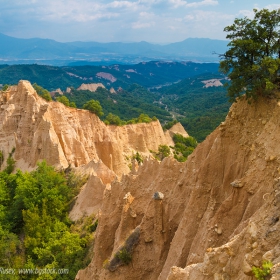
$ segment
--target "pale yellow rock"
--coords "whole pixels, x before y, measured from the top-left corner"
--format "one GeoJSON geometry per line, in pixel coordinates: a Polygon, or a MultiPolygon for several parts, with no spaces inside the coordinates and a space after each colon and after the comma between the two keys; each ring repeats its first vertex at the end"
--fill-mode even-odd
{"type": "MultiPolygon", "coordinates": [[[[113,126],[107,126],[95,115],[86,110],[77,109],[64,106],[61,102],[48,102],[36,94],[36,92],[28,81],[20,81],[18,85],[9,88],[7,92],[0,94],[0,148],[3,152],[6,159],[14,147],[15,151],[14,157],[17,161],[16,167],[28,170],[35,168],[38,161],[45,160],[50,164],[60,168],[65,168],[69,166],[76,167],[88,164],[92,160],[96,162],[100,160],[119,177],[130,172],[126,158],[128,158],[138,151],[145,157],[150,155],[150,150],[156,151],[159,145],[170,144],[170,139],[167,140],[159,122],[155,121],[148,124],[143,123],[123,126],[119,127],[113,126]]],[[[4,162],[2,168],[6,167],[4,162]]]]}
{"type": "Polygon", "coordinates": [[[84,84],[84,83],[76,90],[88,90],[92,92],[95,92],[96,91],[98,87],[105,88],[105,86],[101,83],[96,83],[84,84]]]}
{"type": "MultiPolygon", "coordinates": [[[[217,129],[200,144],[185,163],[179,163],[170,158],[159,163],[155,161],[147,161],[134,176],[124,176],[121,182],[113,182],[109,196],[104,197],[98,227],[95,238],[94,257],[90,265],[78,273],[81,280],[93,279],[98,280],[136,280],[140,279],[163,280],[211,280],[215,279],[248,280],[253,279],[251,268],[262,264],[264,254],[269,251],[273,252],[272,262],[276,264],[280,258],[279,240],[280,224],[279,220],[280,206],[280,184],[273,179],[279,178],[280,138],[279,127],[280,111],[276,101],[272,99],[260,99],[251,106],[241,97],[231,108],[221,131],[217,129]],[[132,263],[118,268],[113,274],[102,267],[104,260],[110,259],[132,230],[138,226],[141,227],[140,239],[132,254],[132,263]],[[124,202],[123,197],[129,192],[135,198],[128,208],[137,213],[136,219],[130,215],[131,211],[123,211],[124,202]],[[152,197],[155,192],[164,193],[164,199],[156,202],[152,197]],[[230,184],[238,179],[242,184],[242,188],[235,188],[230,184]],[[267,121],[266,125],[259,125],[264,116],[267,121]],[[271,155],[276,156],[275,160],[265,162],[271,155]],[[215,229],[222,228],[222,234],[218,235],[215,229]]],[[[275,269],[272,275],[275,279],[279,279],[279,270],[275,269]]]]}

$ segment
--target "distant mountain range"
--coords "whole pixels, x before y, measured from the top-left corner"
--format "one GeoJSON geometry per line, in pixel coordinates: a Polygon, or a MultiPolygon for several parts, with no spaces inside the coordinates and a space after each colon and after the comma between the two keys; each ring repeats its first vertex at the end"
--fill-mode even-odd
{"type": "Polygon", "coordinates": [[[103,83],[109,89],[113,86],[116,90],[119,87],[126,89],[132,84],[136,83],[146,88],[158,88],[165,87],[186,78],[207,73],[217,73],[219,68],[219,64],[215,63],[174,62],[160,61],[153,61],[149,62],[143,62],[132,65],[115,64],[110,66],[96,66],[92,65],[88,66],[64,66],[60,67],[56,66],[32,64],[10,65],[0,65],[0,84],[17,84],[20,79],[28,80],[32,83],[36,83],[49,90],[54,90],[58,88],[64,90],[68,87],[78,87],[83,83],[103,83]]]}
{"type": "Polygon", "coordinates": [[[180,42],[163,45],[147,43],[148,42],[128,43],[115,42],[111,43],[85,42],[73,42],[63,43],[48,39],[33,38],[31,39],[21,39],[8,36],[0,33],[0,64],[21,64],[34,63],[54,65],[108,65],[114,63],[128,64],[154,60],[164,60],[181,61],[185,60],[199,62],[218,62],[219,58],[218,54],[222,54],[226,51],[228,42],[223,40],[215,40],[204,38],[190,38],[180,42]]]}

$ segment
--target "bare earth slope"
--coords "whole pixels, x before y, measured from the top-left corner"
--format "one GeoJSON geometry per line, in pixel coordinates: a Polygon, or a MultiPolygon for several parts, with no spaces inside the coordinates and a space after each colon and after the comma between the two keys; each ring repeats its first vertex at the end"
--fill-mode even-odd
{"type": "Polygon", "coordinates": [[[50,164],[59,167],[66,167],[71,165],[76,167],[87,164],[92,160],[95,162],[101,161],[110,169],[120,176],[129,172],[130,170],[128,166],[131,156],[137,151],[147,156],[150,154],[149,150],[156,150],[160,144],[166,144],[167,140],[159,122],[155,121],[148,124],[142,124],[128,125],[119,127],[113,126],[107,126],[95,115],[86,110],[83,110],[67,107],[58,102],[48,102],[37,95],[31,84],[27,81],[20,81],[18,86],[13,86],[5,92],[0,93],[0,149],[3,151],[5,160],[14,147],[15,151],[14,157],[17,161],[17,167],[26,170],[34,168],[38,160],[45,160],[50,164]]]}
{"type": "MultiPolygon", "coordinates": [[[[274,100],[260,100],[250,106],[244,99],[232,106],[226,119],[194,152],[185,163],[179,163],[169,157],[161,163],[154,161],[146,161],[136,175],[125,175],[121,182],[114,181],[104,192],[94,250],[94,257],[91,263],[86,269],[79,272],[76,279],[117,280],[182,279],[200,280],[221,279],[252,280],[251,267],[260,265],[263,259],[272,260],[274,264],[280,263],[279,236],[280,224],[279,220],[280,194],[279,180],[280,164],[280,105],[274,100]],[[132,261],[127,265],[121,265],[121,262],[116,260],[116,254],[129,243],[128,249],[132,255],[132,261]]],[[[280,279],[276,264],[273,279],[280,279]]]]}

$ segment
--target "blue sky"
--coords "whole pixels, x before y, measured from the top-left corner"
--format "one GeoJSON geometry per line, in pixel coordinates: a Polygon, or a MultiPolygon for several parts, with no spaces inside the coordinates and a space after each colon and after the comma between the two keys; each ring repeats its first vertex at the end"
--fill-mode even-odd
{"type": "Polygon", "coordinates": [[[21,38],[50,38],[61,42],[76,41],[121,42],[134,42],[145,41],[155,43],[163,43],[178,42],[190,37],[220,39],[225,39],[224,27],[231,24],[234,19],[246,16],[251,17],[253,8],[262,8],[275,9],[280,8],[279,0],[197,0],[133,0],[129,1],[87,0],[0,0],[1,7],[0,12],[0,33],[21,38]]]}

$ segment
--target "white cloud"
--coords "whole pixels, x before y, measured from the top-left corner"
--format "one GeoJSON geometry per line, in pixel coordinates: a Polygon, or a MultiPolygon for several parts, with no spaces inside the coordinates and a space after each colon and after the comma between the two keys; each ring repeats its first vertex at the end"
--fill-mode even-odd
{"type": "Polygon", "coordinates": [[[184,6],[188,3],[182,0],[169,0],[170,4],[173,5],[174,8],[177,8],[181,6],[184,6]]]}
{"type": "Polygon", "coordinates": [[[267,5],[266,8],[270,10],[273,10],[280,9],[280,4],[270,4],[272,5],[267,5]]]}
{"type": "Polygon", "coordinates": [[[185,3],[187,4],[184,6],[189,7],[195,8],[203,6],[211,6],[220,4],[217,2],[219,1],[213,0],[204,0],[200,2],[185,3]]]}
{"type": "Polygon", "coordinates": [[[139,15],[140,17],[145,18],[151,18],[155,16],[155,14],[150,12],[140,12],[139,15]]]}
{"type": "Polygon", "coordinates": [[[243,18],[244,16],[248,18],[253,19],[255,14],[253,11],[254,10],[240,10],[238,13],[239,16],[240,14],[243,18]]]}
{"type": "Polygon", "coordinates": [[[138,29],[149,28],[155,25],[155,22],[138,22],[140,21],[132,23],[132,28],[134,29],[138,29]]]}
{"type": "Polygon", "coordinates": [[[136,8],[138,3],[137,2],[121,1],[114,1],[110,3],[105,5],[105,7],[112,8],[136,8]]]}
{"type": "Polygon", "coordinates": [[[169,2],[173,7],[174,8],[183,7],[192,8],[196,8],[204,6],[210,6],[217,5],[219,4],[217,0],[205,0],[198,2],[192,2],[188,3],[187,1],[183,0],[169,0],[169,2]]]}
{"type": "Polygon", "coordinates": [[[213,24],[223,21],[228,20],[232,20],[233,18],[233,16],[229,14],[222,13],[209,11],[198,10],[193,13],[189,14],[187,14],[184,18],[184,20],[188,22],[193,22],[191,21],[200,22],[205,22],[206,25],[213,24]]]}

